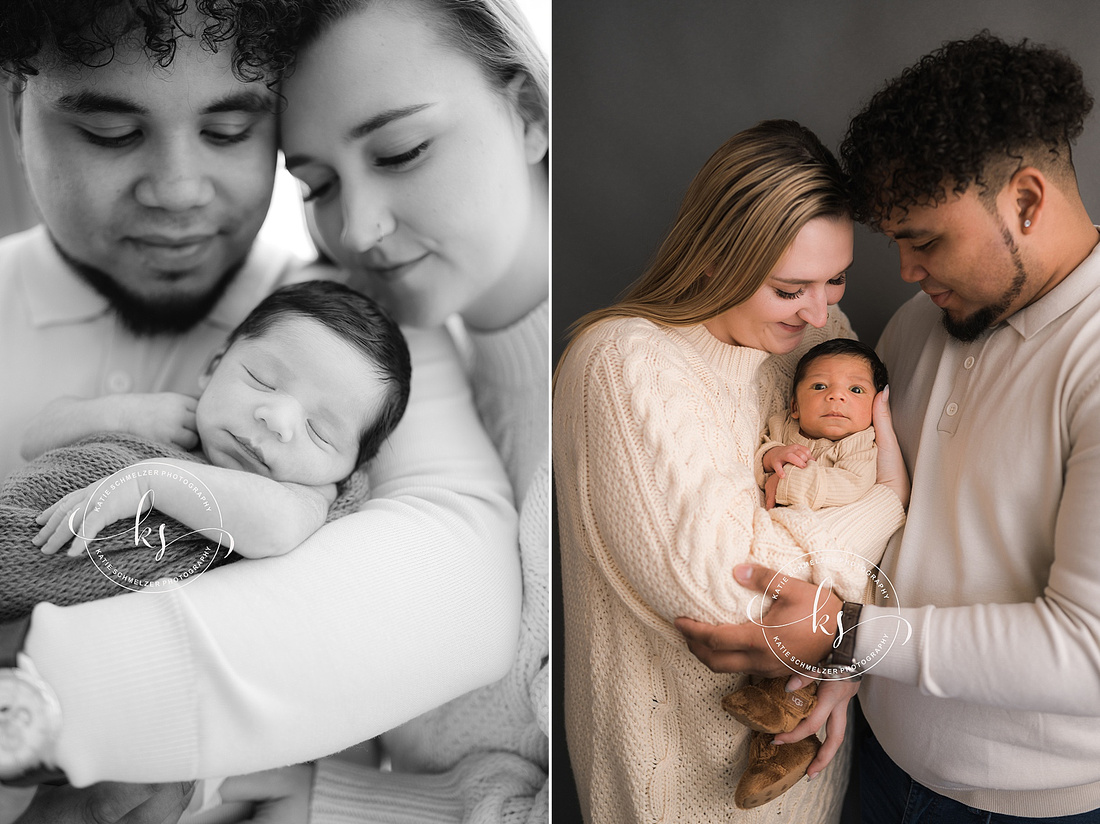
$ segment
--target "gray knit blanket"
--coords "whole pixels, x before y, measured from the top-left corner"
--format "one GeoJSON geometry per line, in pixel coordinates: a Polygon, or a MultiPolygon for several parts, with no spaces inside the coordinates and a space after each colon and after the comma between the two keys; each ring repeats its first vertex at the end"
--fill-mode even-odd
{"type": "MultiPolygon", "coordinates": [[[[64,554],[67,546],[56,555],[46,556],[31,541],[41,527],[34,521],[41,512],[68,493],[87,486],[140,461],[166,458],[196,462],[201,459],[176,447],[121,433],[98,433],[69,446],[50,451],[13,473],[0,487],[0,622],[25,616],[39,602],[68,605],[121,594],[129,589],[106,575],[88,555],[72,559],[64,554]]],[[[165,525],[165,539],[170,542],[159,561],[155,550],[144,547],[135,548],[133,516],[105,528],[92,544],[103,552],[98,563],[106,562],[136,581],[177,580],[201,561],[203,571],[241,558],[240,554],[227,552],[228,541],[218,548],[217,538],[201,534],[160,513],[146,522],[165,525]]],[[[362,469],[338,487],[338,495],[327,516],[330,521],[355,510],[369,493],[366,474],[362,469]]],[[[159,549],[159,538],[155,533],[147,540],[159,549]]]]}

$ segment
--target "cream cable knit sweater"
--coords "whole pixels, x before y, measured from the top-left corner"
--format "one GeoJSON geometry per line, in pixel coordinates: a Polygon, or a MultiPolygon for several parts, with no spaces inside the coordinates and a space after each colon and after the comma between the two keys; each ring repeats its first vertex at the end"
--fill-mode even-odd
{"type": "Polygon", "coordinates": [[[807,553],[840,548],[876,559],[904,516],[894,492],[877,486],[857,503],[816,513],[795,509],[764,510],[752,463],[764,417],[786,408],[796,357],[821,339],[850,334],[845,318],[836,310],[823,330],[811,330],[797,352],[782,357],[718,342],[704,327],[668,328],[638,319],[606,320],[576,340],[559,373],[554,406],[554,457],[561,533],[566,642],[566,727],[585,818],[591,823],[774,821],[778,811],[784,821],[820,824],[838,818],[849,765],[847,745],[817,782],[803,782],[773,803],[748,813],[734,808],[733,789],[747,762],[748,731],[720,710],[720,698],[741,683],[739,677],[713,674],[691,655],[670,622],[681,615],[714,622],[743,622],[752,593],[733,582],[732,566],[746,560],[778,567],[807,553]]]}
{"type": "Polygon", "coordinates": [[[403,822],[486,822],[537,824],[548,821],[549,635],[549,369],[548,306],[545,302],[511,327],[495,332],[469,332],[475,358],[472,376],[475,398],[484,425],[503,460],[515,491],[520,515],[519,542],[524,587],[520,631],[515,662],[505,679],[460,697],[384,735],[393,763],[393,773],[366,769],[329,758],[318,763],[311,805],[311,824],[332,824],[370,821],[403,822]]]}

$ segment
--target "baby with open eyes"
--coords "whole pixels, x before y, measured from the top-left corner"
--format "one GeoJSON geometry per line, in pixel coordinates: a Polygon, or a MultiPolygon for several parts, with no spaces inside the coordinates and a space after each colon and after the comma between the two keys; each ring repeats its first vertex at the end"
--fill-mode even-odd
{"type": "MultiPolygon", "coordinates": [[[[202,375],[193,424],[204,463],[157,458],[155,466],[183,469],[209,489],[221,512],[223,529],[232,536],[232,548],[245,557],[256,558],[287,553],[324,523],[336,495],[336,486],[375,454],[402,417],[408,398],[411,374],[409,353],[401,330],[372,300],[336,282],[311,281],[282,287],[262,301],[234,331],[202,375]]],[[[43,526],[34,542],[50,555],[71,541],[70,555],[79,555],[104,527],[121,518],[133,519],[143,497],[151,497],[154,508],[195,530],[209,525],[210,515],[201,498],[166,472],[150,473],[115,487],[99,507],[87,507],[100,482],[67,494],[37,518],[43,526]],[[71,527],[70,518],[75,509],[80,515],[71,527]]],[[[28,441],[48,440],[31,429],[28,441]]]]}
{"type": "MultiPolygon", "coordinates": [[[[765,490],[765,507],[798,506],[816,509],[853,503],[873,488],[877,474],[877,451],[871,411],[876,394],[887,386],[887,370],[872,348],[858,341],[839,338],[822,342],[809,350],[796,365],[789,413],[771,417],[754,461],[757,483],[765,490]]],[[[777,747],[771,737],[791,730],[816,707],[817,680],[793,692],[786,691],[787,676],[750,682],[722,699],[723,708],[751,730],[749,762],[736,787],[735,802],[739,808],[753,808],[773,800],[800,780],[821,745],[815,735],[777,747]]],[[[830,559],[814,558],[817,574],[847,601],[861,601],[866,594],[867,571],[852,559],[830,559]]],[[[879,557],[860,560],[876,565],[879,557]]]]}
{"type": "Polygon", "coordinates": [[[763,445],[757,450],[755,465],[758,484],[764,488],[767,508],[777,505],[805,506],[811,509],[848,504],[858,500],[875,485],[877,453],[872,424],[872,407],[875,395],[887,385],[887,370],[872,348],[856,340],[838,338],[822,342],[808,351],[797,364],[789,414],[771,417],[763,445]]]}

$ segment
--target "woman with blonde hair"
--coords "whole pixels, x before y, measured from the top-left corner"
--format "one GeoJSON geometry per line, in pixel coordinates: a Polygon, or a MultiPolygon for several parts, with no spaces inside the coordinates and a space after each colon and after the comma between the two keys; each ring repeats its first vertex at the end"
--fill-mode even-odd
{"type": "MultiPolygon", "coordinates": [[[[809,769],[812,776],[836,753],[836,762],[817,782],[799,784],[769,806],[743,811],[734,804],[734,787],[749,758],[749,731],[724,713],[720,699],[742,683],[741,677],[711,673],[691,654],[672,622],[680,616],[715,623],[743,622],[754,592],[738,584],[733,566],[750,561],[776,569],[807,554],[842,550],[876,558],[904,517],[899,493],[880,484],[857,503],[827,510],[765,509],[752,464],[764,420],[787,407],[794,365],[802,352],[823,339],[852,335],[846,318],[831,306],[840,300],[852,254],[853,230],[843,178],[835,159],[810,131],[792,121],[767,121],[737,134],[716,151],[691,183],[672,228],[647,272],[617,304],[582,317],[554,377],[554,460],[560,522],[565,625],[566,729],[583,811],[588,822],[776,820],[822,823],[837,820],[847,779],[848,749],[842,746],[846,694],[828,723],[829,738],[809,769]]],[[[770,746],[753,757],[785,759],[781,748],[770,746]]]]}

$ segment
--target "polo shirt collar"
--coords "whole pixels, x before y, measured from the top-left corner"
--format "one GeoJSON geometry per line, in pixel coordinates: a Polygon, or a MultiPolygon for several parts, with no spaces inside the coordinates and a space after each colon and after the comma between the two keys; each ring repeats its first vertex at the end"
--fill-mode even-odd
{"type": "Polygon", "coordinates": [[[1075,307],[1088,296],[1100,290],[1100,242],[1087,257],[1067,276],[1042,298],[1018,311],[1004,321],[1014,329],[1025,339],[1029,339],[1061,316],[1075,307]]]}
{"type": "MultiPolygon", "coordinates": [[[[29,243],[24,247],[19,265],[19,274],[27,297],[32,323],[37,327],[80,323],[95,319],[112,311],[108,300],[74,273],[57,251],[44,227],[40,225],[29,231],[33,234],[29,243]]],[[[269,244],[257,240],[237,276],[219,302],[202,322],[230,332],[242,321],[256,304],[257,296],[268,293],[274,275],[286,267],[286,254],[269,244]]]]}
{"type": "Polygon", "coordinates": [[[32,237],[21,252],[18,271],[28,303],[32,323],[38,327],[82,322],[99,317],[110,311],[109,302],[86,282],[76,276],[57,251],[44,227],[40,225],[31,230],[32,237]]]}

